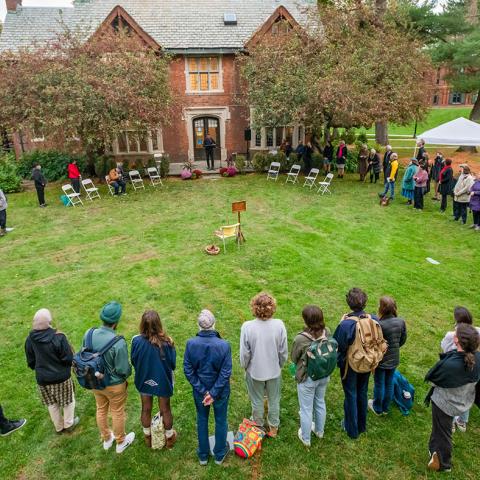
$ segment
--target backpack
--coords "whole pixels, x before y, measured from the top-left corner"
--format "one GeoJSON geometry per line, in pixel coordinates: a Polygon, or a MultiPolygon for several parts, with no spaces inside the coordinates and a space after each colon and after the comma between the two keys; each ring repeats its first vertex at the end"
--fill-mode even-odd
{"type": "Polygon", "coordinates": [[[332,338],[328,338],[324,336],[315,340],[310,336],[302,332],[305,337],[309,338],[312,342],[305,354],[305,358],[307,367],[307,375],[314,381],[325,378],[331,375],[335,369],[337,362],[337,358],[338,344],[336,340],[332,338]]]}
{"type": "Polygon", "coordinates": [[[257,450],[261,450],[262,441],[265,435],[265,431],[260,427],[256,425],[252,420],[244,419],[240,425],[234,439],[234,450],[237,455],[242,458],[251,458],[257,450]]]}
{"type": "Polygon", "coordinates": [[[103,355],[119,341],[125,337],[117,336],[111,340],[98,352],[94,352],[92,343],[93,333],[97,329],[93,328],[88,331],[85,344],[81,351],[75,354],[73,360],[73,369],[79,384],[84,388],[89,389],[102,390],[110,384],[110,374],[104,360],[103,355]]]}
{"type": "Polygon", "coordinates": [[[380,326],[378,322],[372,319],[371,315],[364,315],[360,317],[348,317],[348,319],[356,321],[356,334],[354,342],[349,347],[347,353],[347,359],[345,371],[343,379],[346,377],[349,366],[354,372],[361,373],[373,372],[383,358],[388,346],[385,340],[380,326]]]}
{"type": "Polygon", "coordinates": [[[393,383],[394,391],[393,396],[393,400],[400,410],[403,415],[408,416],[413,407],[414,402],[415,390],[414,388],[402,374],[396,369],[394,373],[393,383]]]}
{"type": "Polygon", "coordinates": [[[161,449],[165,446],[166,442],[165,430],[162,417],[160,411],[152,418],[151,425],[151,449],[161,449]]]}

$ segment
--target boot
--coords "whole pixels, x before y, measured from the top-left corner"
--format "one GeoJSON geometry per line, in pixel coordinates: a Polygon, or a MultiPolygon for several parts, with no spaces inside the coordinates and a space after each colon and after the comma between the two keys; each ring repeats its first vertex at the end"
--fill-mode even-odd
{"type": "Polygon", "coordinates": [[[6,235],[7,233],[6,229],[0,229],[0,237],[2,237],[6,235]]]}
{"type": "Polygon", "coordinates": [[[151,448],[152,444],[152,439],[151,435],[144,435],[144,437],[145,445],[148,447],[146,448],[151,448]]]}
{"type": "Polygon", "coordinates": [[[177,439],[177,433],[178,432],[174,431],[172,436],[170,437],[166,437],[166,448],[168,449],[172,449],[177,439]]]}

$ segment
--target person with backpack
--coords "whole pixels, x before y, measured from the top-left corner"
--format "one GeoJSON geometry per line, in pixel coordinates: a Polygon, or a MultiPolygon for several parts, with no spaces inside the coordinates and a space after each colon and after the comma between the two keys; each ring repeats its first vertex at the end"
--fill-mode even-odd
{"type": "Polygon", "coordinates": [[[368,298],[366,293],[358,288],[353,288],[346,294],[346,301],[352,312],[344,315],[333,336],[338,343],[338,358],[337,363],[340,373],[345,397],[344,402],[344,419],[341,425],[351,439],[355,439],[366,430],[368,402],[368,386],[370,374],[378,365],[381,360],[386,349],[386,344],[383,338],[380,326],[375,317],[364,313],[368,298]],[[362,340],[367,333],[373,342],[363,344],[362,340]]]}
{"type": "Polygon", "coordinates": [[[277,436],[280,420],[281,374],[281,370],[288,358],[288,348],[286,328],[282,320],[272,318],[276,310],[276,301],[272,296],[262,291],[251,300],[251,310],[256,319],[244,322],[241,328],[240,343],[240,365],[246,372],[246,383],[249,396],[252,406],[252,418],[259,427],[264,427],[264,398],[266,394],[268,405],[268,430],[267,435],[273,439],[277,436]]]}
{"type": "Polygon", "coordinates": [[[388,348],[384,356],[375,371],[374,378],[374,398],[368,402],[369,407],[375,415],[388,414],[394,391],[394,377],[395,371],[400,362],[400,349],[405,343],[407,339],[407,331],[405,321],[397,316],[397,306],[394,299],[388,296],[382,296],[379,302],[378,316],[384,340],[388,343],[388,348]]]}
{"type": "Polygon", "coordinates": [[[292,348],[291,355],[292,362],[296,365],[296,372],[295,377],[300,408],[300,428],[298,432],[298,437],[305,447],[310,447],[312,431],[318,438],[323,438],[326,419],[326,411],[325,396],[330,376],[336,365],[337,353],[337,342],[329,337],[329,331],[326,329],[322,310],[316,305],[307,305],[302,312],[302,316],[305,323],[305,329],[295,337],[292,348]]]}
{"type": "Polygon", "coordinates": [[[230,344],[221,338],[220,334],[215,330],[216,321],[213,313],[204,308],[198,318],[199,331],[197,336],[188,340],[184,356],[184,374],[192,387],[197,416],[198,455],[200,466],[207,466],[210,453],[208,429],[208,425],[210,410],[213,405],[215,420],[215,445],[213,449],[215,464],[221,465],[224,461],[229,452],[229,445],[227,441],[228,425],[228,406],[230,394],[230,379],[232,372],[232,358],[230,344]]]}
{"type": "Polygon", "coordinates": [[[47,408],[56,431],[59,434],[72,432],[79,422],[79,418],[75,416],[75,403],[74,386],[71,375],[73,352],[66,336],[52,327],[52,315],[48,309],[40,309],[35,314],[33,320],[33,328],[25,341],[25,351],[28,367],[34,370],[42,402],[47,408]]]}
{"type": "Polygon", "coordinates": [[[165,333],[158,313],[152,309],[143,313],[140,325],[140,334],[132,337],[131,358],[135,371],[135,385],[140,394],[142,406],[141,421],[147,447],[152,447],[152,434],[151,427],[152,417],[153,397],[157,398],[165,432],[166,447],[172,449],[176,441],[177,434],[173,427],[173,418],[169,399],[173,396],[173,373],[176,367],[176,352],[173,340],[165,333]]]}
{"type": "Polygon", "coordinates": [[[452,464],[451,460],[452,454],[452,427],[455,417],[469,410],[473,405],[476,399],[476,385],[480,380],[480,355],[478,351],[480,344],[480,336],[478,332],[473,326],[462,323],[457,325],[454,337],[456,349],[444,354],[440,354],[440,359],[426,375],[425,380],[433,385],[426,399],[426,405],[431,403],[432,411],[432,430],[429,443],[430,459],[428,465],[429,470],[447,472],[451,471],[452,464]]]}
{"type": "Polygon", "coordinates": [[[122,306],[117,302],[113,301],[108,303],[102,308],[100,315],[103,325],[99,328],[90,329],[84,336],[82,348],[94,352],[102,352],[106,347],[110,347],[101,355],[108,375],[102,389],[92,388],[96,403],[96,420],[103,442],[103,450],[109,450],[116,441],[116,453],[121,454],[132,444],[135,438],[135,432],[125,433],[126,414],[125,410],[127,399],[127,379],[131,374],[127,344],[124,338],[117,336],[116,331],[122,315],[122,306]],[[110,411],[112,419],[112,431],[108,424],[108,415],[110,411]]]}

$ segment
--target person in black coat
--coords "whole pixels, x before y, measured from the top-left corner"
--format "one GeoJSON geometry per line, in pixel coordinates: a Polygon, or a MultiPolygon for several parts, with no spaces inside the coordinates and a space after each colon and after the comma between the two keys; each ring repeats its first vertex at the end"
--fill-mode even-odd
{"type": "Polygon", "coordinates": [[[400,347],[405,344],[407,337],[407,333],[405,321],[397,316],[397,306],[395,300],[389,296],[385,296],[380,299],[379,306],[379,323],[381,327],[384,338],[388,344],[388,348],[382,360],[375,371],[374,378],[374,396],[373,400],[369,400],[369,408],[377,415],[389,413],[389,407],[393,397],[393,379],[395,370],[398,366],[400,361],[400,347]]]}
{"type": "Polygon", "coordinates": [[[423,159],[426,152],[425,147],[425,141],[422,139],[420,139],[417,143],[418,150],[417,153],[416,158],[419,162],[423,159]]]}
{"type": "Polygon", "coordinates": [[[371,149],[368,158],[368,170],[370,173],[370,183],[377,183],[380,177],[381,166],[380,163],[380,158],[378,154],[375,149],[371,149]]]}
{"type": "Polygon", "coordinates": [[[382,164],[382,168],[384,177],[384,184],[386,184],[388,179],[388,172],[390,164],[390,158],[393,152],[391,145],[387,145],[386,147],[386,151],[385,151],[382,164]]]}
{"type": "Polygon", "coordinates": [[[79,422],[78,417],[74,416],[75,406],[74,386],[71,377],[71,373],[73,357],[73,351],[65,335],[51,327],[52,319],[50,311],[46,309],[42,309],[36,312],[33,321],[33,328],[25,342],[25,351],[28,366],[35,371],[36,378],[43,404],[46,405],[57,433],[71,432],[79,422]]]}
{"type": "Polygon", "coordinates": [[[303,152],[304,170],[307,175],[310,171],[312,167],[312,161],[313,149],[312,145],[309,141],[305,146],[303,152]]]}
{"type": "Polygon", "coordinates": [[[325,175],[327,175],[331,170],[331,166],[333,162],[334,150],[334,148],[330,140],[327,140],[325,146],[323,150],[324,164],[325,175]]]}
{"type": "Polygon", "coordinates": [[[440,172],[439,177],[439,191],[442,197],[440,211],[445,212],[447,208],[447,204],[448,196],[452,194],[454,186],[453,170],[451,166],[453,161],[450,159],[446,159],[444,166],[440,172]]]}
{"type": "Polygon", "coordinates": [[[45,196],[44,192],[47,182],[41,170],[41,165],[37,163],[34,167],[32,171],[32,179],[33,179],[37,194],[39,205],[42,208],[47,206],[45,202],[45,196]]]}

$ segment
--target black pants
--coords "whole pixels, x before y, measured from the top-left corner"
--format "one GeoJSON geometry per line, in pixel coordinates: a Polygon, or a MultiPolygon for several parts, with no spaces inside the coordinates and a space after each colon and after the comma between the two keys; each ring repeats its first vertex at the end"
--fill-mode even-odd
{"type": "Polygon", "coordinates": [[[440,209],[442,212],[446,211],[448,202],[448,198],[449,194],[445,194],[443,193],[441,194],[442,198],[441,201],[441,205],[440,209]]]}
{"type": "Polygon", "coordinates": [[[472,211],[473,215],[473,221],[474,225],[480,226],[480,211],[472,211]]]}
{"type": "Polygon", "coordinates": [[[3,410],[0,404],[0,429],[2,429],[7,425],[8,421],[5,417],[3,413],[3,410]]]}
{"type": "Polygon", "coordinates": [[[206,155],[207,168],[214,168],[214,149],[212,148],[207,148],[205,149],[206,155]],[[211,160],[211,164],[210,166],[210,162],[211,160]]]}
{"type": "Polygon", "coordinates": [[[311,160],[312,160],[311,157],[305,157],[304,160],[304,171],[308,176],[308,172],[309,174],[312,167],[311,160]]]}
{"type": "Polygon", "coordinates": [[[424,206],[424,187],[415,187],[414,192],[414,208],[423,210],[424,206]]]}
{"type": "Polygon", "coordinates": [[[463,224],[465,224],[467,220],[467,211],[468,203],[454,201],[453,204],[453,213],[455,220],[462,219],[463,224]]]}
{"type": "Polygon", "coordinates": [[[4,230],[6,227],[7,216],[7,212],[6,209],[1,211],[0,212],[0,230],[4,230]]]}
{"type": "Polygon", "coordinates": [[[76,193],[80,193],[80,179],[78,178],[76,179],[71,179],[71,182],[72,186],[76,193]]]}
{"type": "Polygon", "coordinates": [[[432,455],[436,451],[440,461],[440,470],[451,469],[452,443],[452,427],[454,418],[446,414],[431,401],[432,411],[432,430],[429,443],[429,450],[432,455]]]}
{"type": "Polygon", "coordinates": [[[37,186],[36,184],[35,188],[36,188],[38,200],[40,205],[44,205],[45,203],[45,198],[44,191],[45,187],[43,186],[37,186]]]}
{"type": "Polygon", "coordinates": [[[378,172],[370,171],[370,183],[377,183],[380,177],[380,173],[378,172]]]}

